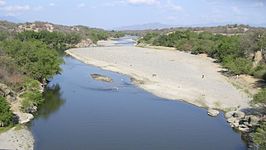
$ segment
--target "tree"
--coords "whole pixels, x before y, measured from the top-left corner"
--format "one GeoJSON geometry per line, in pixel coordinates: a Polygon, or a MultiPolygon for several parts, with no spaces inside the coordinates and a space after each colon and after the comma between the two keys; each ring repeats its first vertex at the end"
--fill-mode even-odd
{"type": "Polygon", "coordinates": [[[249,60],[245,58],[237,57],[235,57],[231,55],[229,55],[224,58],[222,63],[224,67],[228,69],[229,71],[230,72],[237,75],[244,74],[250,74],[252,69],[252,62],[249,60]]]}
{"type": "Polygon", "coordinates": [[[75,33],[71,33],[55,32],[42,31],[38,32],[30,31],[24,31],[26,32],[22,32],[17,35],[17,38],[22,41],[38,40],[43,42],[43,43],[47,44],[49,48],[58,50],[59,51],[63,51],[69,48],[73,47],[73,46],[81,41],[81,37],[80,35],[75,33]]]}
{"type": "Polygon", "coordinates": [[[219,62],[223,62],[222,61],[226,56],[230,55],[236,57],[244,56],[244,54],[242,50],[241,52],[239,38],[238,36],[234,36],[228,37],[225,36],[223,37],[217,41],[217,43],[214,54],[213,55],[214,58],[218,59],[219,62]]]}
{"type": "Polygon", "coordinates": [[[10,107],[6,100],[1,96],[0,97],[0,127],[7,126],[13,123],[13,115],[10,109],[10,107]]]}
{"type": "Polygon", "coordinates": [[[58,73],[60,70],[60,65],[62,62],[62,60],[59,56],[58,52],[56,50],[50,49],[47,45],[42,42],[38,41],[35,40],[22,42],[18,40],[9,40],[0,44],[0,48],[1,48],[10,56],[14,59],[16,63],[21,69],[25,74],[33,78],[42,82],[44,80],[42,79],[47,79],[58,73]]]}

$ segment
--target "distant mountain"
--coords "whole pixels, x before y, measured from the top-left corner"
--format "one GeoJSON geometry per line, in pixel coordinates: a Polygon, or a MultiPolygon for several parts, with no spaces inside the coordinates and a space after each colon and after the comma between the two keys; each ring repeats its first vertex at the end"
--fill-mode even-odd
{"type": "MultiPolygon", "coordinates": [[[[215,23],[214,21],[214,23],[200,24],[193,24],[187,25],[183,24],[175,25],[170,25],[159,23],[153,23],[143,24],[137,25],[127,26],[116,28],[113,30],[124,31],[137,31],[146,30],[167,29],[171,28],[186,27],[184,28],[191,27],[193,28],[198,27],[212,27],[223,26],[236,24],[240,25],[241,24],[247,25],[248,24],[242,23],[224,22],[215,23]]],[[[255,27],[266,27],[266,22],[264,23],[259,23],[255,24],[257,23],[249,24],[249,25],[255,27]]]]}
{"type": "Polygon", "coordinates": [[[174,25],[168,25],[160,23],[149,23],[147,24],[142,24],[138,25],[126,26],[117,28],[114,30],[121,30],[119,31],[128,30],[147,30],[152,29],[150,30],[161,29],[175,27],[174,25]]]}
{"type": "Polygon", "coordinates": [[[0,16],[0,20],[7,21],[15,23],[22,23],[25,22],[15,17],[11,16],[0,16]]]}

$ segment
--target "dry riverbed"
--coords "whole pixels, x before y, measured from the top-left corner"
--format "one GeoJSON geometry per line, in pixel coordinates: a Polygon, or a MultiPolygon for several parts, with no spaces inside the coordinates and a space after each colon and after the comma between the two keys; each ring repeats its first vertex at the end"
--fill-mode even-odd
{"type": "Polygon", "coordinates": [[[100,67],[104,69],[122,73],[130,76],[136,80],[141,82],[136,83],[138,86],[156,95],[165,98],[175,100],[183,100],[189,103],[202,107],[215,108],[225,110],[236,108],[248,108],[250,99],[246,93],[238,89],[229,82],[227,77],[224,76],[219,72],[223,69],[211,59],[205,56],[198,56],[178,51],[166,50],[161,50],[149,48],[131,47],[93,47],[91,48],[87,48],[71,49],[67,51],[68,54],[86,63],[100,67]]]}

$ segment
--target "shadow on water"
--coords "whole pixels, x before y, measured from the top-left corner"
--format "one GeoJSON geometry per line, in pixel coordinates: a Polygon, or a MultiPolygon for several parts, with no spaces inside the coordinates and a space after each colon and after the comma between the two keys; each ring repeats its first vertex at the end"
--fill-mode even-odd
{"type": "Polygon", "coordinates": [[[66,101],[62,99],[60,91],[60,87],[57,83],[57,85],[50,86],[46,88],[44,94],[45,102],[40,106],[38,111],[36,115],[36,119],[41,118],[45,118],[45,119],[49,118],[49,116],[59,110],[59,109],[65,102],[66,101]]]}

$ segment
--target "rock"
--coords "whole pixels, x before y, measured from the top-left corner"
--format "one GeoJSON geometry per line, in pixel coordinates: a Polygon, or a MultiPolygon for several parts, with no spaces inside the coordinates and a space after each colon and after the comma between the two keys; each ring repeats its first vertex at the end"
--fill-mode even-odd
{"type": "Polygon", "coordinates": [[[12,102],[16,101],[16,97],[8,95],[7,94],[6,99],[7,101],[12,102]]]}
{"type": "Polygon", "coordinates": [[[249,132],[250,130],[250,128],[245,125],[240,125],[238,128],[239,131],[244,132],[249,132]]]}
{"type": "Polygon", "coordinates": [[[238,121],[240,121],[236,119],[238,118],[230,117],[232,118],[228,118],[227,121],[229,123],[233,123],[238,121]]]}
{"type": "Polygon", "coordinates": [[[230,126],[235,128],[239,127],[239,122],[237,121],[235,122],[234,122],[229,125],[232,125],[230,126]]]}
{"type": "Polygon", "coordinates": [[[27,108],[26,108],[25,112],[33,114],[33,113],[37,112],[37,108],[38,110],[37,106],[33,106],[35,105],[31,106],[27,108]]]}
{"type": "Polygon", "coordinates": [[[82,41],[74,46],[76,47],[79,48],[82,48],[91,47],[93,44],[92,40],[88,39],[84,40],[80,40],[82,41]]]}
{"type": "Polygon", "coordinates": [[[233,117],[241,119],[245,117],[245,113],[241,111],[235,111],[235,114],[234,112],[233,117]]]}
{"type": "Polygon", "coordinates": [[[226,113],[225,114],[225,118],[227,119],[232,117],[235,112],[236,111],[230,111],[226,113]]]}
{"type": "Polygon", "coordinates": [[[245,117],[245,113],[241,111],[232,111],[225,113],[225,118],[227,118],[227,119],[232,117],[241,119],[245,117]]]}
{"type": "Polygon", "coordinates": [[[6,85],[1,83],[0,84],[0,96],[2,96],[6,98],[9,102],[12,102],[16,100],[16,93],[10,88],[6,85]]]}
{"type": "Polygon", "coordinates": [[[7,94],[8,96],[11,91],[7,85],[3,84],[0,83],[0,90],[1,96],[7,97],[5,96],[7,96],[7,94]]]}
{"type": "Polygon", "coordinates": [[[14,112],[18,114],[15,114],[19,116],[19,122],[20,124],[24,124],[30,122],[34,117],[32,114],[28,113],[20,113],[14,112]]]}
{"type": "Polygon", "coordinates": [[[252,115],[249,115],[245,117],[245,121],[246,121],[248,126],[254,126],[258,125],[258,124],[260,120],[260,118],[256,116],[252,115]]]}
{"type": "Polygon", "coordinates": [[[208,115],[214,117],[218,116],[219,115],[219,111],[212,109],[208,109],[208,115]]]}
{"type": "Polygon", "coordinates": [[[97,74],[91,74],[91,76],[94,80],[106,82],[113,82],[113,79],[109,77],[103,75],[97,74]]]}
{"type": "Polygon", "coordinates": [[[135,78],[131,77],[133,78],[130,78],[131,82],[135,84],[140,85],[145,84],[145,81],[141,80],[139,80],[135,78]]]}

